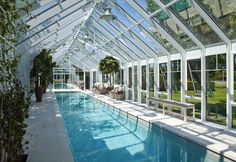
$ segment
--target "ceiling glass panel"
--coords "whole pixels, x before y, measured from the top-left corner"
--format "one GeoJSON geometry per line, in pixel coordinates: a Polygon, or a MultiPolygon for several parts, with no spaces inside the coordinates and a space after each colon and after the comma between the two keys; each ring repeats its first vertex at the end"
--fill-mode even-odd
{"type": "MultiPolygon", "coordinates": [[[[117,40],[119,43],[113,43],[109,45],[110,44],[107,44],[104,46],[112,49],[112,51],[116,51],[116,52],[127,60],[126,56],[125,58],[124,55],[127,56],[127,54],[129,59],[130,57],[132,61],[133,59],[132,60],[132,56],[131,54],[131,58],[129,54],[126,53],[135,53],[127,47],[125,43],[124,45],[124,43],[119,41],[120,40],[117,40]],[[126,47],[126,51],[125,48],[119,48],[123,45],[124,46],[126,47]],[[118,44],[121,43],[122,43],[122,45],[118,44]]],[[[97,43],[97,40],[100,44],[104,44],[107,40],[108,42],[108,37],[105,36],[104,33],[103,33],[96,29],[96,35],[95,39],[97,43]]]]}
{"type": "MultiPolygon", "coordinates": [[[[119,0],[119,2],[122,1],[122,3],[117,3],[116,5],[122,13],[123,10],[123,12],[127,18],[128,19],[135,25],[137,23],[139,23],[145,20],[144,19],[139,13],[137,13],[135,9],[124,1],[123,0],[119,0]],[[124,7],[125,6],[127,7],[124,7]]],[[[146,30],[141,27],[139,28],[135,26],[136,27],[131,28],[132,33],[134,33],[145,45],[154,50],[153,52],[160,52],[159,47],[158,49],[157,44],[152,41],[151,40],[147,35],[142,32],[142,30],[146,30]]]]}
{"type": "MultiPolygon", "coordinates": [[[[147,48],[149,48],[147,44],[143,40],[141,40],[137,34],[138,33],[139,33],[140,36],[140,32],[138,32],[135,34],[133,31],[135,31],[135,29],[134,29],[136,24],[133,24],[124,14],[128,14],[124,12],[123,13],[122,15],[121,11],[122,12],[121,8],[120,10],[117,8],[112,8],[117,10],[117,13],[121,13],[120,14],[119,18],[117,15],[117,20],[111,23],[109,23],[113,26],[117,26],[117,28],[119,28],[123,29],[122,32],[124,32],[123,35],[125,37],[121,37],[124,39],[122,40],[126,40],[125,42],[129,44],[131,48],[135,49],[136,53],[138,53],[139,57],[143,58],[144,59],[148,57],[151,57],[151,55],[148,55],[147,51],[145,51],[142,47],[141,41],[145,44],[146,44],[147,48]],[[128,27],[130,30],[131,31],[127,31],[128,27]],[[132,33],[131,36],[129,32],[130,32],[132,33]],[[135,36],[132,36],[133,33],[135,36]],[[136,35],[137,37],[135,37],[136,35]]],[[[136,27],[136,32],[138,30],[136,27]]],[[[127,10],[130,10],[131,6],[130,8],[127,10]]],[[[126,6],[128,6],[127,4],[126,6]]]]}
{"type": "Polygon", "coordinates": [[[115,48],[119,50],[119,51],[123,51],[124,53],[128,53],[128,55],[132,56],[130,57],[135,57],[132,55],[135,55],[137,59],[137,57],[139,57],[132,49],[131,51],[132,47],[129,46],[129,42],[127,43],[122,39],[115,39],[112,41],[109,40],[112,38],[117,34],[117,35],[119,34],[116,30],[115,28],[114,30],[114,26],[106,24],[105,22],[101,21],[99,21],[99,24],[96,20],[95,28],[97,26],[101,26],[98,28],[102,28],[102,29],[107,32],[98,31],[97,29],[96,33],[101,33],[98,35],[103,35],[102,38],[104,43],[108,41],[111,41],[107,43],[106,46],[111,45],[112,50],[113,49],[115,48]],[[116,33],[115,35],[113,34],[116,33]],[[113,37],[108,37],[111,36],[113,37]],[[114,41],[115,43],[112,42],[114,41]],[[110,35],[107,35],[108,34],[110,35]]]}
{"type": "Polygon", "coordinates": [[[166,19],[159,19],[161,18],[157,16],[153,16],[154,20],[162,26],[162,28],[166,30],[184,49],[190,49],[196,47],[197,47],[197,46],[187,34],[176,24],[174,20],[170,18],[166,19]]]}
{"type": "Polygon", "coordinates": [[[128,34],[128,30],[127,29],[134,25],[121,13],[120,12],[117,8],[113,8],[111,9],[115,10],[118,15],[114,14],[117,16],[117,20],[109,23],[110,24],[106,23],[104,27],[107,28],[107,26],[109,26],[114,29],[120,28],[121,32],[124,32],[123,35],[122,39],[119,41],[121,41],[127,45],[127,47],[128,47],[135,50],[135,54],[139,57],[143,59],[151,56],[146,55],[146,52],[143,51],[140,47],[140,45],[137,40],[136,40],[129,35],[131,34],[128,34]],[[121,30],[121,28],[126,28],[126,32],[125,30],[121,30]]]}
{"type": "Polygon", "coordinates": [[[154,30],[152,26],[151,26],[146,20],[142,22],[141,25],[142,27],[150,33],[151,33],[152,36],[167,50],[171,53],[177,53],[178,51],[174,48],[172,44],[167,41],[157,30],[154,30]]]}
{"type": "MultiPolygon", "coordinates": [[[[169,16],[165,14],[164,11],[161,10],[160,12],[156,13],[153,17],[156,23],[160,24],[164,30],[166,30],[169,35],[170,35],[185,49],[189,49],[197,47],[197,46],[191,39],[175,22],[175,21],[168,17],[169,16]]],[[[140,1],[143,1],[143,3],[147,2],[146,3],[147,8],[146,11],[153,9],[151,10],[157,10],[160,8],[157,4],[155,5],[150,5],[154,3],[153,0],[140,0],[138,1],[141,3],[140,1]],[[148,8],[151,7],[151,9],[148,8]],[[155,7],[155,9],[152,8],[155,7]]]]}
{"type": "Polygon", "coordinates": [[[117,0],[116,3],[117,6],[122,7],[122,10],[120,10],[121,14],[123,11],[123,14],[129,13],[127,14],[132,15],[133,18],[138,22],[144,19],[143,18],[143,17],[139,15],[135,9],[129,5],[126,1],[122,0],[117,0]]]}
{"type": "MultiPolygon", "coordinates": [[[[146,11],[146,13],[150,15],[151,14],[160,9],[160,7],[152,0],[135,0],[135,1],[137,4],[138,5],[145,11],[146,11]]],[[[158,19],[163,19],[163,20],[168,18],[168,14],[167,16],[165,12],[160,10],[156,15],[158,17],[160,18],[158,19]]]]}
{"type": "Polygon", "coordinates": [[[220,38],[211,28],[201,17],[194,9],[189,2],[186,1],[188,0],[181,0],[171,6],[170,8],[173,13],[187,26],[202,43],[206,45],[215,43],[222,42],[222,41],[220,38]]]}
{"type": "Polygon", "coordinates": [[[231,39],[236,39],[236,0],[197,0],[197,1],[204,9],[208,14],[218,25],[227,36],[231,39]]]}

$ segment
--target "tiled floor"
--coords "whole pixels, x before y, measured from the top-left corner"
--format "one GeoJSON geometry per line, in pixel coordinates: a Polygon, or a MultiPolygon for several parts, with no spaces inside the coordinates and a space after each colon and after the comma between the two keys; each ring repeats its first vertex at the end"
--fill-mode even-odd
{"type": "Polygon", "coordinates": [[[53,92],[47,92],[43,98],[43,102],[39,103],[36,103],[34,97],[32,101],[32,105],[30,108],[30,115],[26,122],[28,126],[27,128],[27,132],[24,139],[29,141],[29,149],[25,151],[28,153],[28,157],[27,161],[30,162],[73,162],[73,157],[68,143],[67,138],[60,113],[58,105],[57,105],[55,96],[53,92]]]}

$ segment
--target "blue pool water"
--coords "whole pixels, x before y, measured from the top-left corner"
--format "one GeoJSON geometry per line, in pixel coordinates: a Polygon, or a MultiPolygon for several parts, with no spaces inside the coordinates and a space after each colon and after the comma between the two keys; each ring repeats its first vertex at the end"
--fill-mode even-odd
{"type": "Polygon", "coordinates": [[[54,89],[70,89],[70,87],[65,83],[54,83],[54,89]]]}
{"type": "Polygon", "coordinates": [[[222,157],[219,159],[211,153],[202,147],[162,129],[156,126],[146,124],[142,121],[138,120],[134,117],[129,116],[111,107],[105,106],[95,101],[91,98],[78,93],[56,93],[57,100],[64,122],[75,162],[127,162],[131,161],[140,162],[205,162],[212,162],[223,161],[222,157]]]}

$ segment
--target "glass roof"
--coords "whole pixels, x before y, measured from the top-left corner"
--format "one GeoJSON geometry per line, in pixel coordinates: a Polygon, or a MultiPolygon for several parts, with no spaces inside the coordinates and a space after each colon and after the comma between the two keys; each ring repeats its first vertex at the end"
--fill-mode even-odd
{"type": "Polygon", "coordinates": [[[199,1],[200,0],[196,1],[204,8],[206,12],[215,22],[223,31],[230,39],[236,39],[236,1],[234,0],[226,0],[222,1],[210,0],[203,0],[199,1]]]}
{"type": "MultiPolygon", "coordinates": [[[[105,1],[85,0],[68,0],[64,1],[54,0],[48,0],[46,1],[37,1],[29,15],[22,15],[21,20],[30,26],[29,30],[18,42],[16,46],[21,51],[28,50],[32,55],[42,48],[45,47],[53,49],[55,58],[63,60],[65,55],[67,55],[73,50],[74,63],[81,67],[85,66],[89,68],[89,64],[94,64],[93,68],[98,65],[98,60],[106,55],[112,55],[118,58],[124,63],[152,58],[163,55],[180,53],[184,51],[199,48],[217,43],[223,43],[224,38],[212,28],[213,25],[202,15],[206,14],[220,29],[230,41],[236,39],[236,4],[235,0],[226,0],[222,1],[216,0],[195,0],[194,2],[186,0],[163,0],[159,1],[153,0],[109,0],[105,1]],[[111,13],[117,17],[114,21],[107,22],[99,18],[104,14],[105,7],[111,7],[111,13]],[[84,36],[90,37],[90,42],[86,42],[84,36]],[[203,10],[199,11],[196,5],[201,7],[203,10]],[[81,50],[80,52],[75,50],[77,48],[81,50]]],[[[18,4],[20,9],[22,4],[18,4]]]]}

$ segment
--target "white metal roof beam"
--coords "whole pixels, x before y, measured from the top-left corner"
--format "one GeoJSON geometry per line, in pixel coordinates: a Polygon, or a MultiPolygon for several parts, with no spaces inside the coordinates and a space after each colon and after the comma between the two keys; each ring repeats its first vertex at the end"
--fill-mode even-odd
{"type": "MultiPolygon", "coordinates": [[[[120,41],[118,37],[122,37],[120,38],[125,39],[129,46],[132,46],[130,47],[134,50],[130,50],[133,51],[133,55],[131,52],[131,54],[136,60],[140,60],[145,59],[139,56],[145,55],[143,51],[133,43],[130,39],[123,35],[122,34],[117,37],[114,37],[111,33],[107,32],[105,33],[109,34],[108,33],[110,34],[106,37],[112,38],[111,39],[107,41],[103,44],[102,45],[102,46],[106,46],[107,44],[108,43],[115,40],[119,40],[120,41]]],[[[98,22],[96,20],[97,24],[98,24],[104,29],[107,31],[107,29],[105,29],[105,27],[98,22]]],[[[107,24],[111,29],[116,30],[115,27],[111,26],[113,25],[107,24]]],[[[128,48],[127,46],[126,48],[128,48]]]]}
{"type": "MultiPolygon", "coordinates": [[[[185,24],[182,23],[177,16],[174,15],[170,10],[168,6],[163,4],[160,0],[154,0],[158,5],[159,7],[163,9],[163,11],[170,17],[168,18],[172,18],[181,29],[192,39],[195,44],[202,48],[204,48],[204,44],[188,29],[185,25],[185,24]]],[[[174,2],[176,3],[180,0],[176,1],[174,2]]]]}
{"type": "Polygon", "coordinates": [[[73,33],[72,29],[77,25],[82,23],[83,22],[83,18],[82,20],[83,17],[80,17],[79,19],[73,22],[71,22],[67,24],[63,27],[57,29],[53,31],[41,38],[36,42],[35,42],[31,45],[34,45],[40,42],[46,38],[52,35],[52,34],[56,34],[58,36],[60,32],[62,33],[66,33],[68,32],[68,28],[71,28],[70,32],[71,30],[73,33]],[[65,31],[65,32],[63,31],[64,29],[65,31]]]}
{"type": "MultiPolygon", "coordinates": [[[[107,48],[102,46],[102,48],[103,48],[109,51],[108,53],[112,54],[117,57],[123,62],[127,63],[128,62],[135,61],[133,59],[128,56],[127,56],[126,52],[124,55],[123,51],[124,50],[119,48],[121,47],[119,47],[115,45],[118,49],[121,49],[119,50],[121,51],[117,51],[117,50],[112,48],[110,49],[107,48]]],[[[102,44],[100,42],[103,40],[99,37],[101,36],[96,35],[96,36],[100,41],[97,40],[96,42],[100,45],[102,44]]]]}
{"type": "MultiPolygon", "coordinates": [[[[143,28],[141,24],[136,21],[131,17],[129,13],[124,14],[125,17],[131,22],[132,22],[133,25],[137,24],[137,26],[150,40],[151,38],[151,41],[157,44],[160,49],[161,47],[161,51],[162,51],[166,54],[168,54],[169,53],[165,47],[160,44],[160,42],[159,42],[147,31],[145,31],[147,30],[143,28]]],[[[122,8],[117,4],[115,5],[117,9],[121,10],[125,10],[122,8]]],[[[125,11],[120,11],[123,12],[125,11]]]]}
{"type": "Polygon", "coordinates": [[[153,13],[152,15],[148,15],[140,6],[135,3],[137,2],[126,0],[125,0],[126,2],[132,6],[132,7],[136,9],[136,10],[140,15],[157,29],[160,29],[158,30],[167,41],[173,45],[176,49],[182,53],[186,52],[185,51],[185,49],[170,35],[169,34],[169,33],[164,30],[166,29],[163,29],[161,25],[160,25],[156,22],[152,20],[150,16],[153,16],[153,13]]]}
{"type": "MultiPolygon", "coordinates": [[[[32,28],[38,25],[48,19],[55,16],[55,15],[59,15],[60,18],[60,14],[64,14],[62,13],[67,10],[69,8],[74,5],[74,3],[70,5],[68,7],[64,9],[59,6],[60,5],[55,5],[55,6],[49,9],[38,15],[34,18],[26,22],[27,24],[31,26],[31,28],[32,28]]],[[[89,2],[82,0],[78,1],[80,2],[76,1],[78,2],[74,2],[77,3],[80,7],[81,8],[89,2]]],[[[65,3],[69,3],[71,0],[70,1],[66,1],[65,3]]]]}
{"type": "MultiPolygon", "coordinates": [[[[132,37],[144,48],[141,49],[144,49],[147,54],[151,54],[149,56],[154,58],[159,54],[156,52],[144,42],[141,38],[136,35],[133,31],[129,30],[128,32],[131,36],[132,37]]],[[[139,23],[135,20],[129,16],[129,14],[125,11],[117,4],[114,4],[113,2],[113,6],[119,10],[124,16],[125,17],[134,25],[138,27],[141,24],[139,23]]],[[[125,25],[120,21],[115,21],[119,23],[119,27],[121,27],[121,30],[126,31],[127,29],[125,25]]]]}
{"type": "MultiPolygon", "coordinates": [[[[110,49],[119,55],[119,58],[121,58],[121,57],[125,59],[127,63],[127,61],[134,61],[136,60],[132,57],[125,51],[123,50],[125,49],[131,52],[131,53],[134,51],[130,51],[130,49],[125,46],[125,45],[121,43],[120,44],[118,40],[117,44],[112,44],[117,48],[112,48],[110,49]],[[117,49],[120,51],[115,50],[117,49]],[[121,55],[123,54],[124,56],[121,55]]],[[[95,34],[98,39],[99,37],[100,42],[99,40],[99,46],[98,44],[99,48],[105,47],[100,45],[102,45],[101,41],[102,42],[104,42],[104,39],[108,39],[108,37],[110,36],[106,35],[110,33],[102,26],[97,26],[95,30],[97,31],[93,34],[95,34]],[[103,38],[100,38],[101,37],[103,38]]]]}
{"type": "MultiPolygon", "coordinates": [[[[140,58],[135,55],[134,51],[130,50],[127,46],[123,44],[124,43],[119,41],[121,40],[117,40],[118,38],[115,39],[115,40],[117,44],[118,45],[114,44],[119,48],[121,47],[123,49],[130,51],[129,53],[127,52],[123,53],[126,55],[128,56],[126,57],[132,58],[130,59],[134,58],[138,60],[140,60],[140,58]]],[[[103,26],[99,23],[96,21],[97,22],[97,26],[96,27],[98,31],[99,29],[100,33],[101,33],[107,38],[105,39],[112,37],[112,34],[105,29],[104,26],[103,26]]],[[[99,48],[105,45],[103,45],[103,44],[99,46],[99,48]]]]}
{"type": "Polygon", "coordinates": [[[230,39],[227,36],[219,27],[212,19],[202,8],[195,0],[189,0],[192,5],[194,8],[205,21],[211,28],[211,29],[215,31],[215,32],[224,42],[228,44],[229,43],[231,43],[230,39]]]}

